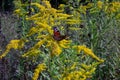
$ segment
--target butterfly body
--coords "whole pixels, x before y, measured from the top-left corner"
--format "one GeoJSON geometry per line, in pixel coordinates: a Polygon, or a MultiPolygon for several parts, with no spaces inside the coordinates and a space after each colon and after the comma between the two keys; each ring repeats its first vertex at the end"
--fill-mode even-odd
{"type": "Polygon", "coordinates": [[[54,30],[53,34],[54,32],[53,38],[58,41],[60,41],[66,38],[66,35],[61,35],[59,29],[58,31],[57,27],[54,27],[53,30],[54,30]]]}

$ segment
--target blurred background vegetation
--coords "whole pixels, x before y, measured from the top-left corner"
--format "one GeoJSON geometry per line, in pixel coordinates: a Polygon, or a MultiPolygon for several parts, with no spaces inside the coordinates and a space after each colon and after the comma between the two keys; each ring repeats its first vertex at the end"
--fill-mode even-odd
{"type": "MultiPolygon", "coordinates": [[[[68,34],[75,43],[76,44],[84,44],[91,48],[97,56],[104,59],[105,61],[102,65],[98,66],[95,74],[92,80],[120,80],[120,19],[116,20],[117,19],[113,16],[115,15],[111,16],[108,17],[104,12],[100,11],[101,12],[94,13],[90,13],[88,12],[85,16],[81,16],[82,20],[86,20],[82,23],[82,27],[80,31],[72,31],[68,30],[69,33],[68,34]]],[[[17,17],[13,14],[15,7],[13,3],[14,0],[0,0],[0,54],[4,51],[5,47],[11,39],[18,39],[21,37],[23,37],[29,27],[27,26],[30,24],[23,25],[28,22],[21,21],[21,19],[17,17]],[[20,27],[24,25],[25,27],[20,27]]],[[[30,80],[34,67],[35,69],[36,64],[31,64],[31,62],[26,62],[26,60],[22,59],[21,60],[20,54],[22,54],[18,51],[12,50],[7,57],[6,57],[1,60],[0,61],[0,80],[30,80]]],[[[57,9],[60,4],[65,4],[65,8],[66,8],[64,12],[68,14],[70,14],[72,13],[72,9],[78,9],[79,6],[82,5],[86,5],[91,2],[95,4],[97,0],[68,0],[50,0],[51,6],[57,9]],[[71,6],[72,7],[74,8],[71,9],[71,6]]],[[[28,2],[26,3],[35,2],[41,2],[41,0],[22,0],[23,3],[28,2]]],[[[109,2],[115,1],[118,1],[119,3],[119,0],[105,0],[109,2]]]]}

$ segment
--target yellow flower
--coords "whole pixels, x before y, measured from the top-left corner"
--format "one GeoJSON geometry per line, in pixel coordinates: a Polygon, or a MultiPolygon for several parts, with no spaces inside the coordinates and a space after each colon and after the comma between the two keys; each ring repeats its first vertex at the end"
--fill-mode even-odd
{"type": "Polygon", "coordinates": [[[62,79],[60,80],[86,80],[87,76],[85,75],[83,75],[85,74],[80,71],[78,69],[77,71],[73,71],[66,74],[64,74],[62,75],[62,79]]]}
{"type": "Polygon", "coordinates": [[[75,61],[72,66],[69,68],[72,70],[76,68],[77,63],[75,61]]]}
{"type": "Polygon", "coordinates": [[[91,57],[101,62],[103,62],[105,61],[101,59],[94,54],[91,49],[87,48],[84,48],[83,50],[85,53],[86,54],[90,55],[91,57]]]}
{"type": "Polygon", "coordinates": [[[51,8],[51,6],[49,2],[50,1],[43,1],[43,2],[47,8],[51,8]]]}
{"type": "Polygon", "coordinates": [[[97,3],[97,7],[100,9],[102,9],[103,3],[102,1],[98,1],[97,3]]]}
{"type": "Polygon", "coordinates": [[[82,63],[81,66],[85,69],[90,69],[91,67],[92,66],[88,65],[82,63]]]}
{"type": "Polygon", "coordinates": [[[6,50],[5,51],[0,57],[0,59],[6,56],[7,54],[10,50],[10,49],[14,48],[12,49],[20,49],[24,47],[24,43],[28,41],[29,40],[21,39],[19,40],[11,40],[9,44],[6,46],[6,50]]]}
{"type": "Polygon", "coordinates": [[[108,4],[107,3],[107,8],[105,9],[107,13],[115,13],[120,11],[120,3],[118,2],[113,2],[108,4]]]}
{"type": "Polygon", "coordinates": [[[34,23],[38,25],[38,31],[39,29],[39,28],[43,28],[43,29],[48,31],[48,33],[52,34],[53,33],[53,29],[52,31],[51,26],[47,25],[49,24],[38,22],[36,22],[34,23]]]}
{"type": "Polygon", "coordinates": [[[38,29],[36,27],[32,27],[29,31],[27,35],[28,36],[30,36],[38,32],[38,29]]]}
{"type": "Polygon", "coordinates": [[[116,12],[115,8],[113,7],[109,7],[109,11],[108,12],[112,13],[116,12]]]}
{"type": "Polygon", "coordinates": [[[38,18],[41,14],[42,13],[37,13],[35,14],[30,17],[26,17],[26,20],[37,20],[37,16],[38,18]]]}
{"type": "Polygon", "coordinates": [[[21,0],[14,0],[13,3],[15,4],[15,8],[19,8],[23,5],[22,4],[21,0]]]}
{"type": "Polygon", "coordinates": [[[93,3],[88,3],[86,6],[86,8],[91,8],[93,5],[93,3]]]}
{"type": "Polygon", "coordinates": [[[92,65],[90,64],[91,65],[82,64],[84,63],[81,64],[82,68],[84,68],[85,71],[83,72],[85,76],[86,74],[87,78],[89,78],[93,76],[91,75],[95,72],[96,68],[95,68],[98,64],[96,66],[96,63],[92,63],[92,65]]]}
{"type": "Polygon", "coordinates": [[[47,40],[43,39],[45,40],[41,40],[39,41],[31,48],[25,53],[21,56],[24,57],[32,57],[37,56],[40,52],[39,48],[40,48],[42,44],[45,44],[43,43],[47,40]]]}
{"type": "Polygon", "coordinates": [[[7,53],[11,50],[7,49],[6,49],[4,53],[3,52],[1,56],[0,54],[0,59],[1,59],[7,55],[7,53]]]}
{"type": "Polygon", "coordinates": [[[20,14],[21,10],[22,9],[18,9],[13,12],[16,14],[20,14]]]}
{"type": "Polygon", "coordinates": [[[68,28],[71,30],[80,30],[82,28],[73,27],[68,28]]]}
{"type": "Polygon", "coordinates": [[[32,11],[30,12],[35,12],[34,8],[29,9],[32,11]]]}
{"type": "Polygon", "coordinates": [[[46,39],[44,39],[39,41],[38,41],[33,48],[35,49],[39,49],[41,46],[41,45],[45,43],[46,39]]]}
{"type": "Polygon", "coordinates": [[[72,66],[65,68],[63,74],[61,76],[60,80],[69,80],[67,79],[72,80],[86,80],[87,78],[91,78],[93,74],[94,72],[95,74],[96,66],[100,64],[101,63],[97,62],[87,65],[82,63],[80,66],[79,63],[76,62],[72,64],[72,66]]]}
{"type": "Polygon", "coordinates": [[[86,6],[82,6],[81,4],[80,8],[80,12],[84,14],[86,14],[87,7],[86,6]]]}
{"type": "Polygon", "coordinates": [[[31,3],[32,6],[35,6],[39,8],[37,9],[44,11],[42,10],[46,10],[44,9],[46,8],[38,3],[31,3]]]}
{"type": "MultiPolygon", "coordinates": [[[[92,68],[89,72],[89,73],[91,73],[91,74],[95,72],[96,68],[94,67],[94,68],[92,68]]],[[[90,75],[90,74],[89,75],[90,75]]]]}
{"type": "Polygon", "coordinates": [[[81,22],[80,20],[69,19],[65,20],[67,21],[67,24],[71,24],[72,25],[73,24],[77,24],[81,22]]]}
{"type": "Polygon", "coordinates": [[[80,52],[85,48],[84,44],[83,46],[73,46],[73,48],[77,49],[78,52],[80,52]]]}
{"type": "Polygon", "coordinates": [[[117,14],[116,18],[119,19],[120,19],[120,13],[118,14],[117,14]]]}
{"type": "Polygon", "coordinates": [[[9,44],[7,45],[7,49],[12,49],[10,48],[18,49],[20,40],[11,40],[9,44]]]}
{"type": "Polygon", "coordinates": [[[58,18],[61,17],[65,18],[72,17],[74,15],[70,15],[61,13],[58,13],[56,14],[58,18]]]}
{"type": "Polygon", "coordinates": [[[65,5],[64,4],[60,4],[58,8],[60,9],[58,10],[56,11],[58,12],[63,12],[64,11],[65,5]]]}
{"type": "Polygon", "coordinates": [[[69,76],[64,78],[62,79],[64,80],[71,80],[71,77],[69,76]]]}
{"type": "Polygon", "coordinates": [[[70,47],[69,44],[73,41],[69,40],[66,40],[64,39],[60,41],[57,43],[61,46],[59,47],[65,48],[69,48],[70,47]]]}
{"type": "Polygon", "coordinates": [[[53,44],[51,45],[52,47],[52,51],[51,56],[57,55],[55,56],[57,56],[61,54],[62,50],[62,48],[60,47],[56,41],[51,43],[53,44]]]}
{"type": "Polygon", "coordinates": [[[56,55],[60,55],[62,51],[62,48],[69,48],[70,46],[69,45],[71,42],[71,40],[66,40],[64,39],[60,41],[55,41],[54,39],[52,45],[51,43],[52,47],[52,56],[53,54],[56,55]]]}
{"type": "Polygon", "coordinates": [[[120,2],[113,2],[111,3],[117,12],[118,11],[120,10],[120,2]]]}
{"type": "Polygon", "coordinates": [[[90,56],[95,59],[101,62],[103,62],[105,61],[101,59],[94,54],[91,49],[90,49],[85,46],[73,46],[74,49],[75,47],[78,51],[79,52],[84,51],[85,54],[90,56]]]}
{"type": "Polygon", "coordinates": [[[39,49],[32,49],[30,50],[26,53],[23,54],[22,57],[31,57],[29,56],[33,57],[38,56],[38,55],[40,52],[40,50],[39,49]]]}
{"type": "Polygon", "coordinates": [[[47,47],[51,49],[51,56],[56,56],[54,55],[58,56],[62,53],[62,49],[65,48],[69,48],[70,46],[69,45],[71,42],[71,40],[66,40],[64,39],[60,41],[57,41],[52,38],[51,38],[47,39],[47,41],[46,47],[47,47]]]}
{"type": "Polygon", "coordinates": [[[37,39],[38,40],[44,39],[48,41],[46,42],[49,42],[49,39],[52,37],[49,35],[38,34],[37,39]]]}
{"type": "Polygon", "coordinates": [[[108,4],[104,5],[104,12],[107,12],[108,8],[108,4]]]}
{"type": "Polygon", "coordinates": [[[47,68],[45,64],[43,63],[41,64],[39,64],[35,70],[33,75],[32,80],[37,80],[39,76],[39,74],[47,68]]]}

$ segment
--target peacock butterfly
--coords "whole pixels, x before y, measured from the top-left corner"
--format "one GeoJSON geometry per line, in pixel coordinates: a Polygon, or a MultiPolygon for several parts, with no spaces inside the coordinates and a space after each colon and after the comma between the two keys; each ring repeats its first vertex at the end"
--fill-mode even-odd
{"type": "Polygon", "coordinates": [[[53,34],[54,34],[53,37],[55,40],[60,41],[66,38],[68,36],[64,35],[61,35],[59,29],[58,31],[57,27],[54,27],[53,30],[54,31],[53,34]]]}

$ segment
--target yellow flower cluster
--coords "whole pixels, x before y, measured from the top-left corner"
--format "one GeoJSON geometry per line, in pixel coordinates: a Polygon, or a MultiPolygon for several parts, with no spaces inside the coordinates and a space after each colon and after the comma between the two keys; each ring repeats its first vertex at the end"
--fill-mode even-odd
{"type": "Polygon", "coordinates": [[[48,26],[52,27],[56,25],[58,26],[58,24],[56,24],[63,20],[67,20],[68,17],[71,17],[71,15],[61,13],[61,12],[58,11],[60,10],[57,10],[51,7],[49,1],[43,1],[43,5],[42,5],[38,3],[31,3],[31,5],[37,7],[39,10],[39,12],[35,14],[30,17],[26,18],[28,20],[35,20],[33,21],[39,23],[39,22],[44,24],[45,25],[50,25],[48,26]]]}
{"type": "Polygon", "coordinates": [[[119,14],[118,13],[116,17],[119,21],[120,19],[120,13],[119,14]]]}
{"type": "Polygon", "coordinates": [[[22,7],[26,7],[28,5],[22,4],[23,3],[19,0],[15,0],[12,2],[14,2],[16,10],[15,9],[14,14],[18,15],[18,17],[27,16],[28,12],[22,7]]]}
{"type": "Polygon", "coordinates": [[[96,66],[101,63],[96,62],[98,63],[92,63],[91,65],[87,65],[82,63],[81,65],[78,65],[78,63],[72,63],[74,64],[70,67],[66,69],[65,70],[63,74],[62,73],[62,78],[59,80],[83,80],[90,79],[92,77],[92,73],[93,75],[96,69],[96,66]],[[80,66],[81,66],[81,67],[80,68],[80,66]]]}
{"type": "Polygon", "coordinates": [[[98,12],[103,11],[109,15],[112,13],[120,12],[120,2],[109,2],[109,3],[106,1],[99,0],[95,3],[97,4],[89,3],[86,5],[85,6],[81,5],[80,4],[79,11],[81,13],[86,14],[86,12],[89,8],[90,12],[90,13],[94,13],[98,12]]]}
{"type": "Polygon", "coordinates": [[[24,57],[37,57],[39,55],[40,51],[39,49],[41,46],[45,41],[46,40],[40,40],[42,41],[37,42],[34,46],[21,56],[24,57]]]}
{"type": "MultiPolygon", "coordinates": [[[[67,21],[65,22],[70,22],[70,20],[72,24],[76,21],[72,20],[69,19],[69,21],[68,20],[67,18],[72,16],[70,15],[61,13],[58,11],[60,13],[57,13],[57,10],[51,7],[50,3],[48,2],[50,1],[43,1],[44,5],[44,6],[37,3],[31,3],[31,5],[35,6],[41,11],[36,14],[26,18],[28,20],[34,20],[34,22],[36,25],[36,27],[32,27],[28,33],[27,36],[28,37],[36,33],[38,34],[37,40],[38,39],[39,39],[41,40],[37,42],[39,43],[37,43],[27,52],[22,55],[23,57],[38,56],[36,55],[40,53],[39,47],[45,43],[47,43],[46,47],[47,45],[47,47],[51,46],[51,55],[58,55],[62,52],[62,48],[69,48],[69,44],[72,42],[70,40],[66,40],[58,41],[54,40],[52,34],[53,36],[53,32],[52,27],[57,24],[55,24],[56,20],[65,20],[67,21]],[[42,32],[46,32],[46,35],[41,34],[42,32]],[[53,16],[55,17],[50,17],[53,16]],[[51,23],[53,24],[50,24],[51,23]]],[[[6,50],[0,57],[0,59],[6,56],[8,52],[9,52],[11,48],[16,49],[20,49],[24,47],[24,43],[28,41],[29,40],[21,39],[19,40],[11,40],[9,44],[6,46],[6,50]]],[[[23,13],[19,11],[22,9],[18,9],[14,11],[17,13],[15,14],[23,13]]],[[[20,7],[24,4],[22,4],[17,7],[20,7]]]]}
{"type": "Polygon", "coordinates": [[[94,54],[92,50],[83,45],[84,46],[73,46],[74,49],[75,47],[78,51],[79,54],[81,51],[84,51],[85,54],[88,55],[97,60],[100,62],[104,62],[105,61],[101,59],[94,54]]]}
{"type": "Polygon", "coordinates": [[[50,47],[52,51],[51,54],[51,56],[58,55],[56,56],[60,55],[61,51],[62,53],[62,48],[70,48],[69,44],[71,43],[71,40],[66,40],[58,41],[52,40],[54,41],[49,41],[47,47],[50,47]]]}
{"type": "Polygon", "coordinates": [[[108,13],[115,13],[120,11],[120,2],[111,2],[111,3],[107,5],[105,11],[108,13]]]}
{"type": "Polygon", "coordinates": [[[105,12],[109,14],[111,13],[115,13],[120,11],[120,2],[111,2],[111,3],[99,1],[98,0],[97,5],[98,9],[102,10],[103,8],[104,12],[105,12]]]}
{"type": "Polygon", "coordinates": [[[97,7],[100,9],[102,9],[103,3],[102,1],[98,1],[97,3],[97,7]]]}
{"type": "MultiPolygon", "coordinates": [[[[53,27],[57,25],[57,26],[61,25],[61,21],[65,21],[67,22],[65,23],[70,22],[72,23],[74,21],[75,23],[75,20],[70,21],[70,18],[68,22],[68,19],[66,18],[71,17],[71,15],[65,14],[64,14],[53,8],[51,6],[49,2],[50,1],[42,1],[42,5],[37,3],[31,3],[31,5],[36,7],[40,10],[37,13],[29,17],[26,17],[27,20],[31,20],[35,22],[33,23],[37,25],[36,26],[31,28],[27,35],[29,37],[33,35],[34,34],[38,34],[37,39],[41,41],[44,39],[45,39],[47,40],[43,42],[42,45],[44,44],[45,46],[50,48],[51,53],[52,57],[53,55],[57,55],[61,54],[62,50],[62,48],[68,48],[71,41],[69,40],[67,40],[57,41],[53,39],[53,27]]],[[[31,50],[36,50],[34,49],[33,49],[31,50]]],[[[31,53],[30,49],[28,52],[30,51],[31,53]]]]}
{"type": "MultiPolygon", "coordinates": [[[[37,43],[30,49],[25,53],[21,56],[24,57],[37,56],[41,51],[39,50],[40,46],[44,44],[45,45],[48,47],[50,47],[51,51],[51,55],[58,55],[62,52],[62,48],[68,48],[71,41],[67,40],[57,41],[53,39],[53,26],[60,25],[61,25],[61,21],[63,20],[67,22],[71,22],[73,24],[72,22],[74,21],[75,22],[74,20],[70,21],[71,20],[67,21],[68,16],[69,17],[71,17],[71,15],[65,14],[64,14],[58,10],[55,9],[51,7],[50,3],[49,2],[49,1],[44,0],[43,2],[42,0],[42,5],[38,3],[31,3],[31,6],[35,6],[31,9],[33,9],[33,11],[35,11],[34,9],[36,6],[39,11],[35,14],[30,16],[26,16],[25,15],[27,21],[28,20],[34,21],[35,27],[32,27],[26,36],[29,37],[35,34],[39,34],[38,35],[36,40],[39,40],[38,43],[37,43]]],[[[22,40],[22,39],[18,40],[11,40],[9,44],[8,44],[6,48],[7,48],[5,52],[2,54],[0,58],[4,57],[9,52],[11,48],[18,49],[20,49],[24,47],[24,43],[27,42],[22,40]]],[[[18,9],[14,11],[14,12],[20,16],[24,16],[23,14],[28,14],[24,12],[26,12],[22,7],[24,6],[25,7],[28,5],[23,4],[18,0],[19,4],[20,5],[16,5],[18,9]]],[[[17,3],[16,1],[15,3],[17,3]]]]}
{"type": "Polygon", "coordinates": [[[93,7],[93,3],[88,3],[88,4],[84,6],[82,5],[80,5],[79,10],[80,13],[86,14],[86,12],[88,8],[92,8],[93,7]]]}
{"type": "Polygon", "coordinates": [[[47,66],[43,63],[41,64],[39,64],[35,70],[33,75],[32,80],[37,80],[39,76],[39,74],[47,68],[47,66]]]}
{"type": "Polygon", "coordinates": [[[0,59],[6,56],[7,54],[10,50],[10,49],[14,48],[12,49],[20,49],[24,47],[25,42],[29,41],[28,40],[22,39],[18,40],[11,40],[9,44],[6,46],[6,50],[5,51],[0,57],[0,59]]]}
{"type": "Polygon", "coordinates": [[[52,42],[52,49],[51,56],[57,55],[61,55],[60,54],[62,51],[61,46],[60,48],[59,43],[58,45],[56,41],[54,42],[52,42]]]}

